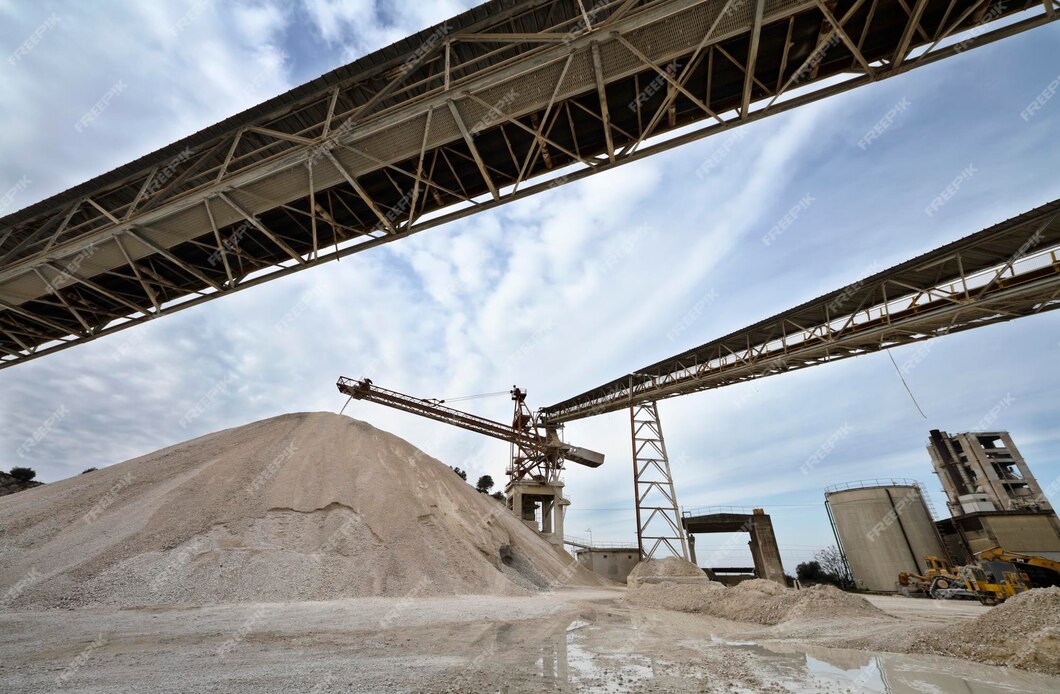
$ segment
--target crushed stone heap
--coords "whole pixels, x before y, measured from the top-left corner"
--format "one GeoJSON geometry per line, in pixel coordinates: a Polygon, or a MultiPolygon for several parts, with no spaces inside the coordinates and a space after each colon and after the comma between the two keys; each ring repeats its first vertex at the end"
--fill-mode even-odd
{"type": "Polygon", "coordinates": [[[627,601],[640,607],[706,614],[727,619],[770,625],[807,620],[812,621],[841,618],[890,620],[886,614],[861,597],[843,592],[831,586],[815,586],[802,590],[794,590],[769,580],[757,579],[742,582],[731,588],[708,579],[701,569],[681,558],[670,557],[659,560],[650,560],[639,563],[629,575],[627,601]]]}
{"type": "Polygon", "coordinates": [[[400,438],[353,419],[329,413],[302,413],[285,415],[200,437],[129,461],[0,499],[0,585],[13,587],[0,603],[9,607],[200,605],[233,602],[277,602],[365,596],[430,596],[464,594],[522,595],[564,584],[597,585],[604,583],[507,512],[503,503],[476,491],[447,467],[400,438]]]}

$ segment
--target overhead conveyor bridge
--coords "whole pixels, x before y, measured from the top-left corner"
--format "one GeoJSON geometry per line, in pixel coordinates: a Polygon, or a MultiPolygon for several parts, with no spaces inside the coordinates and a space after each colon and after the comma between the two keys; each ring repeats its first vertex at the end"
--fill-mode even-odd
{"type": "Polygon", "coordinates": [[[542,410],[542,421],[556,425],[582,418],[848,358],[1060,308],[1060,199],[883,271],[730,334],[645,367],[542,410]]]}
{"type": "Polygon", "coordinates": [[[37,357],[333,259],[360,251],[779,112],[924,65],[1055,20],[1056,0],[599,0],[492,0],[108,173],[0,219],[0,369],[37,357]]]}

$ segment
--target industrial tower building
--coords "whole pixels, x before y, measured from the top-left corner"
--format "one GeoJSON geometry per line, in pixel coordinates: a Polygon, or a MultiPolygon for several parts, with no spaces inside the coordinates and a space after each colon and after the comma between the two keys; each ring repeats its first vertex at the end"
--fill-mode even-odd
{"type": "Polygon", "coordinates": [[[932,429],[928,448],[935,471],[941,481],[952,517],[936,524],[948,552],[956,562],[965,563],[971,561],[974,554],[998,546],[1013,551],[1060,559],[1060,523],[1047,497],[1007,432],[972,432],[953,435],[932,429]]]}
{"type": "Polygon", "coordinates": [[[947,506],[953,516],[985,511],[1053,511],[1052,506],[1007,432],[974,432],[951,435],[943,431],[931,430],[928,449],[936,472],[947,496],[947,506]]]}

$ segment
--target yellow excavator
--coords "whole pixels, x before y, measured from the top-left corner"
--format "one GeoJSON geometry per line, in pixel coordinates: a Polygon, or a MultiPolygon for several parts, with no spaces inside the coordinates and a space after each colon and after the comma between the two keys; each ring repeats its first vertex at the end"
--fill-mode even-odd
{"type": "Polygon", "coordinates": [[[1008,551],[1001,547],[996,547],[976,553],[974,563],[956,569],[944,560],[934,556],[924,557],[929,569],[922,575],[903,572],[899,576],[899,583],[904,593],[921,592],[935,599],[949,599],[962,598],[977,599],[985,605],[995,605],[1017,594],[1033,588],[1060,586],[1060,563],[1040,556],[1008,551]]]}
{"type": "Polygon", "coordinates": [[[991,605],[1000,603],[1012,596],[1029,589],[1054,586],[1060,586],[1060,562],[1055,561],[1039,556],[1005,550],[1000,546],[976,553],[976,564],[961,567],[959,573],[968,589],[973,591],[983,604],[991,605]]]}

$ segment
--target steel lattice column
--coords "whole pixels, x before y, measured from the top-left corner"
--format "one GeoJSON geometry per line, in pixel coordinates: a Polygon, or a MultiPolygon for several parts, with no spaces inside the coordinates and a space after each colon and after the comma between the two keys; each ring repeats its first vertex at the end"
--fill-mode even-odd
{"type": "Polygon", "coordinates": [[[668,550],[671,555],[688,559],[688,552],[684,534],[681,530],[679,511],[656,402],[652,401],[630,407],[638,542],[642,558],[653,558],[660,547],[668,550]]]}

